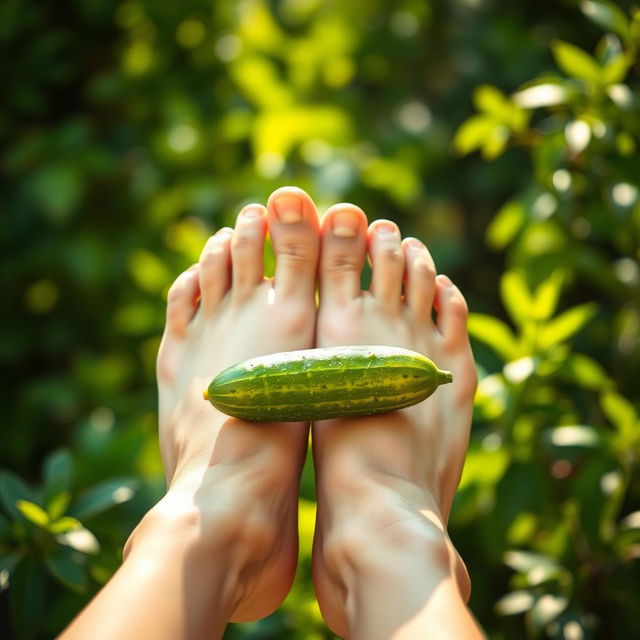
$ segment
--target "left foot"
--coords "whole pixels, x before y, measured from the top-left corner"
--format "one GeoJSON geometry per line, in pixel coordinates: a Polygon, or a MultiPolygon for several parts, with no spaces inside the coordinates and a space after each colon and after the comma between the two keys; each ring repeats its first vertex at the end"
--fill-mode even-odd
{"type": "Polygon", "coordinates": [[[247,423],[223,415],[202,399],[202,393],[216,373],[246,358],[313,346],[316,314],[315,302],[316,274],[319,245],[317,212],[309,196],[299,189],[287,187],[273,192],[266,209],[260,205],[246,206],[238,216],[235,229],[220,229],[205,245],[198,264],[177,278],[168,295],[167,324],[158,356],[160,443],[169,486],[168,494],[155,509],[155,514],[183,508],[194,514],[202,540],[223,521],[228,529],[230,555],[245,543],[248,567],[243,571],[237,604],[232,614],[232,620],[253,620],[267,615],[277,607],[290,588],[297,561],[297,503],[299,478],[307,447],[308,425],[297,423],[247,423]],[[276,257],[275,278],[263,278],[263,249],[268,227],[276,257]]]}

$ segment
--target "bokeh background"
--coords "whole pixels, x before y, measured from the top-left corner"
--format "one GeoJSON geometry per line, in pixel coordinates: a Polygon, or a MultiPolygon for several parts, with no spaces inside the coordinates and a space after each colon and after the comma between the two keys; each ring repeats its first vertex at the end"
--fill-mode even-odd
{"type": "MultiPolygon", "coordinates": [[[[640,598],[640,388],[640,199],[640,83],[639,79],[640,11],[631,2],[595,0],[185,0],[175,3],[140,0],[3,1],[0,8],[2,106],[0,111],[2,356],[0,481],[0,636],[40,640],[57,634],[117,568],[123,544],[139,517],[162,495],[164,483],[157,442],[154,361],[163,324],[165,294],[173,278],[195,260],[208,234],[233,222],[238,209],[287,183],[309,191],[321,210],[336,201],[353,201],[374,217],[388,217],[429,244],[439,268],[459,282],[472,310],[470,325],[480,376],[470,450],[450,524],[451,536],[467,562],[474,586],[470,606],[492,639],[533,638],[638,638],[637,605],[640,598]]],[[[300,502],[301,558],[295,588],[277,613],[258,623],[229,626],[228,639],[332,639],[319,614],[310,580],[310,551],[314,513],[313,471],[306,466],[300,502]]]]}

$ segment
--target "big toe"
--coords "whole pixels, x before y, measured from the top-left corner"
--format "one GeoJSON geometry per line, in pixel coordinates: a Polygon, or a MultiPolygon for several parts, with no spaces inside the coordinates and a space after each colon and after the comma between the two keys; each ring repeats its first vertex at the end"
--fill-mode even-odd
{"type": "Polygon", "coordinates": [[[343,305],[359,296],[361,292],[360,276],[365,262],[367,241],[366,237],[367,219],[363,211],[357,206],[346,203],[333,205],[325,214],[322,223],[322,236],[320,266],[320,296],[322,304],[343,305]]]}
{"type": "Polygon", "coordinates": [[[294,187],[281,187],[270,196],[267,207],[269,224],[269,230],[276,259],[274,282],[276,296],[300,296],[311,300],[315,294],[317,265],[319,252],[319,224],[316,208],[310,197],[301,189],[294,187]]]}

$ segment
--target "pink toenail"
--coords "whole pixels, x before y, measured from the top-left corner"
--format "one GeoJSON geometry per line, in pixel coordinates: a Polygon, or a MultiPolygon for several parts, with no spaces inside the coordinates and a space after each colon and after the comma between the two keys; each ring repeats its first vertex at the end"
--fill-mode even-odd
{"type": "Polygon", "coordinates": [[[386,222],[381,222],[376,225],[375,229],[377,234],[383,235],[387,235],[396,234],[396,228],[393,224],[386,222]]]}
{"type": "Polygon", "coordinates": [[[349,212],[342,212],[334,215],[332,222],[332,230],[334,234],[339,237],[348,238],[354,237],[357,233],[359,224],[357,215],[349,212]]]}
{"type": "Polygon", "coordinates": [[[422,250],[424,247],[423,243],[419,240],[415,238],[406,238],[405,240],[405,244],[412,250],[422,250]]]}
{"type": "Polygon", "coordinates": [[[261,208],[254,206],[250,205],[242,210],[242,215],[247,218],[257,218],[262,216],[262,212],[261,208]]]}
{"type": "Polygon", "coordinates": [[[302,220],[302,201],[297,197],[281,196],[275,200],[274,206],[279,220],[284,223],[294,223],[302,220]]]}

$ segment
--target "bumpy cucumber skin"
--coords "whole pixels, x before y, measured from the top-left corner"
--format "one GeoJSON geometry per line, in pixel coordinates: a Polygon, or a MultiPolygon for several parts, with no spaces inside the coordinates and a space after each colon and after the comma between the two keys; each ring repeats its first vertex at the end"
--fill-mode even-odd
{"type": "Polygon", "coordinates": [[[263,422],[274,421],[297,422],[379,414],[411,406],[429,397],[438,386],[452,381],[452,374],[441,370],[428,358],[422,354],[402,348],[373,345],[310,349],[273,354],[244,361],[225,370],[215,377],[203,395],[221,412],[243,420],[263,422]]]}

